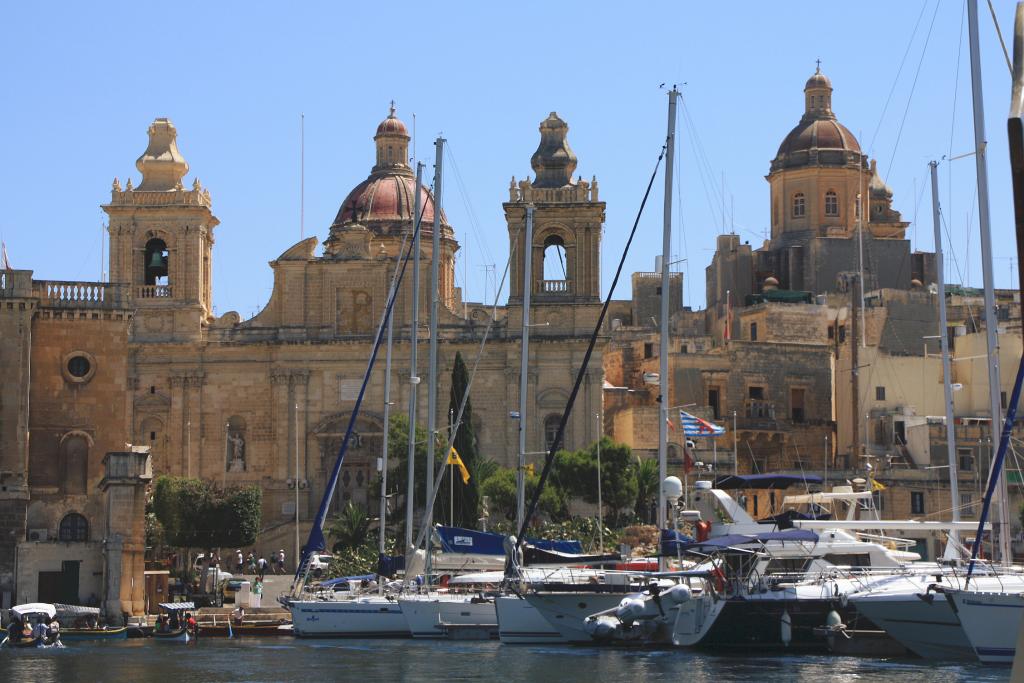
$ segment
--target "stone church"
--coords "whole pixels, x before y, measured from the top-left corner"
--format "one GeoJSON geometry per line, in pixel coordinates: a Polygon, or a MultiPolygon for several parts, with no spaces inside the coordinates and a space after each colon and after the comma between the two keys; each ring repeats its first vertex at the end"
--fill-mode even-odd
{"type": "MultiPolygon", "coordinates": [[[[211,275],[216,233],[220,230],[209,190],[191,179],[171,121],[157,118],[148,128],[149,145],[135,163],[142,180],[114,180],[109,201],[101,206],[109,217],[109,283],[34,281],[30,270],[0,273],[0,359],[6,374],[0,393],[0,589],[5,607],[16,596],[77,603],[92,594],[107,601],[97,546],[106,537],[107,501],[100,489],[106,453],[148,446],[152,472],[205,478],[226,485],[258,484],[264,493],[262,542],[291,549],[296,485],[300,491],[299,514],[304,522],[316,511],[353,407],[405,236],[411,233],[416,197],[423,205],[420,300],[413,302],[408,271],[396,302],[392,375],[393,411],[405,411],[410,399],[410,375],[426,377],[431,241],[436,205],[430,189],[418,184],[408,161],[410,135],[393,108],[373,135],[375,156],[369,176],[344,198],[319,250],[316,236],[300,241],[273,260],[274,290],[265,308],[247,321],[235,312],[214,316],[211,275]],[[411,311],[419,308],[419,363],[410,369],[411,311]],[[56,538],[64,544],[61,561],[44,552],[56,538]],[[56,572],[52,589],[42,577],[56,572]]],[[[437,425],[446,427],[451,369],[457,351],[472,365],[487,325],[494,320],[473,387],[475,427],[482,456],[510,466],[517,458],[519,421],[509,417],[518,407],[524,249],[532,250],[532,321],[526,451],[542,452],[556,428],[600,310],[600,250],[605,211],[596,182],[573,176],[578,161],[567,141],[568,126],[554,112],[540,124],[541,142],[531,161],[535,180],[512,181],[504,208],[512,257],[510,298],[505,308],[464,302],[453,272],[458,233],[440,210],[439,296],[440,300],[437,425]],[[544,280],[544,258],[561,258],[563,279],[544,280]],[[524,245],[525,206],[535,206],[533,242],[524,245]]],[[[384,363],[377,363],[333,504],[366,503],[377,495],[369,489],[381,451],[384,363]]],[[[593,356],[566,437],[566,447],[577,448],[596,440],[602,396],[601,350],[593,356]]],[[[426,425],[427,382],[417,392],[419,424],[426,425]]]]}

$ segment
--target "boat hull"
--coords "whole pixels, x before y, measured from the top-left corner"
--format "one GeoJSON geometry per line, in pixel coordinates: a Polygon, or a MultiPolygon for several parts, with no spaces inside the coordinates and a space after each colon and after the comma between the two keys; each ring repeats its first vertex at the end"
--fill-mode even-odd
{"type": "Polygon", "coordinates": [[[378,598],[330,601],[295,601],[290,604],[294,636],[305,638],[346,637],[408,637],[410,632],[402,613],[402,608],[396,601],[378,598]]]}
{"type": "Polygon", "coordinates": [[[586,629],[584,620],[592,614],[616,607],[628,594],[621,592],[568,592],[548,593],[530,593],[525,596],[528,603],[561,635],[565,642],[578,644],[594,642],[591,635],[586,629]]]}
{"type": "Polygon", "coordinates": [[[496,626],[498,622],[493,601],[476,598],[457,596],[410,596],[399,598],[399,603],[409,631],[414,638],[442,638],[447,636],[444,625],[467,626],[496,626]]]}
{"type": "Polygon", "coordinates": [[[1024,593],[977,593],[966,591],[954,591],[949,596],[954,603],[961,625],[976,655],[982,662],[992,664],[1012,664],[1016,652],[1017,638],[1024,616],[1024,593]]]}
{"type": "Polygon", "coordinates": [[[498,621],[500,641],[504,644],[536,644],[545,643],[558,644],[567,642],[560,632],[553,628],[540,612],[525,599],[517,596],[502,596],[495,599],[495,609],[498,621]]]}
{"type": "Polygon", "coordinates": [[[180,629],[176,631],[165,633],[153,632],[152,637],[159,642],[188,642],[189,636],[185,629],[180,629]]]}
{"type": "Polygon", "coordinates": [[[975,661],[976,657],[957,616],[947,601],[940,594],[930,601],[923,600],[914,593],[897,599],[893,596],[864,596],[853,601],[857,611],[886,632],[915,654],[926,659],[975,661]]]}
{"type": "Polygon", "coordinates": [[[128,636],[128,627],[121,627],[110,629],[61,629],[60,636],[62,641],[104,640],[113,640],[126,639],[128,636]]]}

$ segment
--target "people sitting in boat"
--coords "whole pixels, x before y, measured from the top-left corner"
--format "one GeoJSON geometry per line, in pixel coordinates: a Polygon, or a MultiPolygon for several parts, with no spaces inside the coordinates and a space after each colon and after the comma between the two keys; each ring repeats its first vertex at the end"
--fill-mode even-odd
{"type": "Polygon", "coordinates": [[[56,617],[47,617],[46,642],[50,644],[58,642],[60,638],[60,624],[56,617]]]}
{"type": "Polygon", "coordinates": [[[181,627],[181,623],[178,611],[173,611],[170,615],[168,623],[170,630],[175,631],[179,630],[181,627]]]}
{"type": "Polygon", "coordinates": [[[17,641],[21,638],[22,632],[22,623],[16,618],[12,618],[7,629],[8,637],[12,642],[17,641]]]}
{"type": "Polygon", "coordinates": [[[192,614],[186,611],[185,616],[185,625],[189,633],[196,634],[198,626],[196,620],[192,614]]]}
{"type": "Polygon", "coordinates": [[[159,614],[156,620],[155,626],[156,632],[161,633],[167,633],[169,630],[168,620],[166,614],[159,614]]]}
{"type": "Polygon", "coordinates": [[[29,621],[25,621],[22,626],[21,637],[23,639],[28,639],[30,640],[34,638],[33,631],[33,626],[29,621]]]}
{"type": "Polygon", "coordinates": [[[50,619],[45,620],[41,619],[35,623],[32,636],[35,639],[45,641],[48,626],[46,622],[50,619]]]}

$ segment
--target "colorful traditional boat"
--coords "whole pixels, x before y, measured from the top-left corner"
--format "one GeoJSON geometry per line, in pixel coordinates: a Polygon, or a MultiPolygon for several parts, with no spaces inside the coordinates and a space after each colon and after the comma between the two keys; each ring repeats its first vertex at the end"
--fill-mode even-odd
{"type": "Polygon", "coordinates": [[[117,628],[62,628],[60,637],[64,641],[93,640],[109,640],[126,639],[128,636],[128,626],[117,628]]]}

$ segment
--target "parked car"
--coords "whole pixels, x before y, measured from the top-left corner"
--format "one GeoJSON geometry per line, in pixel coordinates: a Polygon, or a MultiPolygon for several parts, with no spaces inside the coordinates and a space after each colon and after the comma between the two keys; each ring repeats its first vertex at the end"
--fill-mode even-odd
{"type": "Polygon", "coordinates": [[[309,565],[310,571],[315,578],[320,578],[327,570],[333,558],[331,554],[315,553],[310,556],[309,565]]]}

